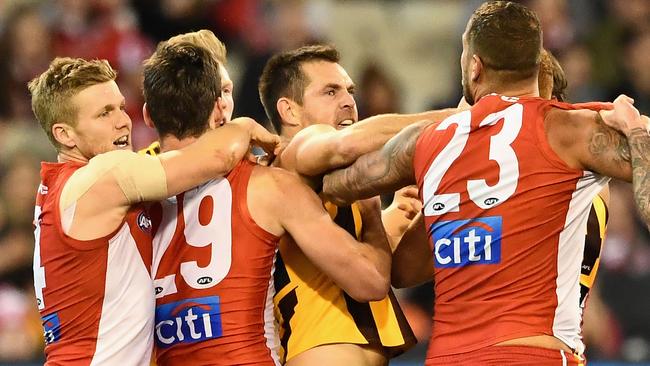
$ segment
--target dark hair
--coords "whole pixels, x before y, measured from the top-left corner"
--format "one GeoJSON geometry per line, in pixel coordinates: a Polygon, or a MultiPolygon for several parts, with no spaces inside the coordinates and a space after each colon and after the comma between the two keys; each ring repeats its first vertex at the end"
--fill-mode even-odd
{"type": "Polygon", "coordinates": [[[208,129],[210,115],[213,110],[215,101],[221,94],[221,82],[218,63],[207,50],[199,46],[186,42],[173,43],[163,42],[158,45],[156,52],[144,63],[144,99],[147,104],[148,111],[160,136],[172,135],[180,139],[188,137],[198,137],[208,129]]]}
{"type": "Polygon", "coordinates": [[[500,74],[504,81],[518,81],[533,77],[538,71],[542,41],[541,25],[538,18],[534,12],[522,5],[517,3],[504,1],[493,1],[482,4],[472,15],[467,35],[467,42],[472,53],[479,56],[486,68],[496,71],[500,74]]]}
{"type": "Polygon", "coordinates": [[[327,45],[310,45],[277,54],[270,59],[267,63],[260,78],[258,89],[261,101],[268,117],[274,128],[276,133],[281,133],[281,118],[277,110],[276,104],[279,99],[283,97],[287,97],[302,105],[304,91],[309,82],[301,67],[303,63],[314,61],[324,61],[338,63],[340,58],[339,52],[333,46],[327,45]]]}

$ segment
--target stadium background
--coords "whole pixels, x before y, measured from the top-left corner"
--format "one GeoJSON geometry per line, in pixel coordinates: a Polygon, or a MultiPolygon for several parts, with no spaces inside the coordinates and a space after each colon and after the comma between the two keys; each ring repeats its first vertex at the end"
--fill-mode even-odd
{"type": "MultiPolygon", "coordinates": [[[[127,106],[134,125],[133,138],[136,149],[152,141],[153,133],[142,124],[140,78],[142,60],[151,54],[157,42],[179,33],[204,28],[212,29],[228,46],[228,68],[235,83],[236,116],[249,116],[266,121],[257,94],[257,78],[270,54],[318,40],[335,44],[342,53],[342,62],[358,86],[357,100],[361,117],[388,112],[410,112],[455,105],[460,97],[460,37],[470,13],[482,1],[420,0],[351,1],[323,0],[304,1],[292,0],[69,0],[33,1],[0,0],[0,364],[42,364],[42,332],[33,296],[31,262],[33,251],[32,222],[34,194],[38,183],[38,161],[55,159],[54,152],[31,113],[26,82],[45,69],[53,56],[73,56],[108,59],[119,72],[118,82],[127,100],[127,106]]],[[[565,69],[569,82],[568,99],[572,101],[611,100],[622,91],[633,97],[642,113],[650,114],[650,0],[536,0],[524,2],[536,10],[543,24],[545,46],[557,56],[565,69]]],[[[608,235],[594,296],[590,300],[584,327],[590,365],[650,362],[650,234],[635,211],[630,184],[613,182],[608,235]]],[[[429,331],[432,294],[430,287],[399,291],[402,302],[421,344],[390,365],[419,364],[423,358],[429,331]]]]}

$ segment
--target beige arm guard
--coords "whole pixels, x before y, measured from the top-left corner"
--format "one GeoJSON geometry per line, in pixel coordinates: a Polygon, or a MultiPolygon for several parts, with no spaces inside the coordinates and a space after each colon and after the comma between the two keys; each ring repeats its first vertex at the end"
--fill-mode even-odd
{"type": "Polygon", "coordinates": [[[70,178],[63,189],[59,206],[62,211],[74,203],[84,194],[100,179],[108,174],[112,174],[127,200],[129,204],[146,201],[158,201],[168,197],[166,175],[160,160],[156,157],[145,155],[140,155],[131,151],[117,150],[98,155],[91,159],[87,165],[77,170],[70,178]]]}

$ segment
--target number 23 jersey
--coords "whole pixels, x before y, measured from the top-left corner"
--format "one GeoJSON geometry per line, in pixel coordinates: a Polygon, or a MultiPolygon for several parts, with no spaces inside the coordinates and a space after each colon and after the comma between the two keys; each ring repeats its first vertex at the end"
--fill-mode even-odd
{"type": "Polygon", "coordinates": [[[226,178],[216,179],[152,207],[151,212],[154,231],[154,259],[152,271],[155,275],[156,306],[155,335],[156,360],[158,365],[278,365],[274,349],[277,342],[270,328],[265,330],[265,324],[272,325],[273,309],[269,294],[274,257],[279,238],[258,227],[249,215],[246,196],[249,179],[254,165],[244,160],[226,178]]]}
{"type": "Polygon", "coordinates": [[[571,105],[535,98],[511,98],[492,94],[481,99],[473,108],[450,117],[439,124],[428,127],[419,138],[415,149],[414,168],[424,205],[424,215],[435,267],[434,275],[436,299],[432,338],[429,347],[429,357],[472,351],[510,339],[536,335],[553,335],[581,354],[584,349],[581,339],[580,274],[586,226],[592,200],[608,180],[594,173],[570,168],[552,150],[546,138],[543,119],[550,108],[575,109],[571,105]]]}

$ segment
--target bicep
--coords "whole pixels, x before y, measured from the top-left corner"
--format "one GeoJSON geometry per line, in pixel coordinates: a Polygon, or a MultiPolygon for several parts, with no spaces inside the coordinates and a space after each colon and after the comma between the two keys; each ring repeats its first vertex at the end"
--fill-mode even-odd
{"type": "Polygon", "coordinates": [[[323,206],[319,197],[310,189],[305,185],[296,183],[286,187],[285,185],[286,192],[282,204],[280,218],[283,227],[293,238],[309,258],[324,258],[329,256],[329,249],[326,243],[340,242],[344,243],[348,241],[347,232],[335,224],[323,206]]]}
{"type": "Polygon", "coordinates": [[[113,151],[95,156],[88,164],[73,174],[62,192],[61,206],[65,207],[83,196],[91,198],[96,196],[101,198],[104,207],[121,206],[128,206],[137,202],[159,200],[167,196],[166,181],[163,168],[158,158],[125,151],[113,151]],[[87,191],[90,195],[84,195],[87,191]]]}
{"type": "Polygon", "coordinates": [[[605,125],[598,113],[592,112],[588,118],[583,118],[582,124],[582,130],[574,146],[579,161],[584,168],[602,175],[620,179],[631,182],[632,176],[632,171],[629,144],[625,136],[621,134],[617,131],[605,125]]]}

